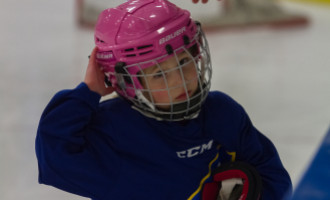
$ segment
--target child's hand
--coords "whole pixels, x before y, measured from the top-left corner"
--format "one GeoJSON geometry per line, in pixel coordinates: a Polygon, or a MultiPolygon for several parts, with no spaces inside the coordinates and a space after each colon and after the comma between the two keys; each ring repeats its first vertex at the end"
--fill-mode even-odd
{"type": "MultiPolygon", "coordinates": [[[[207,3],[209,1],[207,0],[201,0],[202,4],[203,3],[207,3]]],[[[193,3],[198,3],[200,0],[192,0],[193,3]]],[[[220,1],[222,0],[217,0],[220,1]]]]}
{"type": "Polygon", "coordinates": [[[93,50],[89,60],[89,63],[87,68],[85,77],[84,81],[87,85],[90,90],[95,92],[101,95],[102,96],[104,96],[113,92],[115,90],[111,87],[106,87],[104,81],[105,76],[103,71],[101,70],[96,61],[96,56],[97,48],[96,46],[93,50]]]}
{"type": "MultiPolygon", "coordinates": [[[[198,3],[200,1],[198,0],[192,0],[193,3],[198,3]]],[[[202,0],[202,3],[207,3],[209,1],[207,0],[202,0]]]]}

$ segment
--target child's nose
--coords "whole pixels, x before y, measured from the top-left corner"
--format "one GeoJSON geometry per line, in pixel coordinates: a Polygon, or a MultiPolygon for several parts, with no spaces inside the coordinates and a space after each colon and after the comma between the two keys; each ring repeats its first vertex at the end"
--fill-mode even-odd
{"type": "Polygon", "coordinates": [[[182,70],[180,70],[179,68],[175,70],[171,73],[173,73],[171,77],[173,85],[172,83],[172,86],[179,86],[183,85],[184,81],[185,83],[185,78],[183,73],[182,70]]]}

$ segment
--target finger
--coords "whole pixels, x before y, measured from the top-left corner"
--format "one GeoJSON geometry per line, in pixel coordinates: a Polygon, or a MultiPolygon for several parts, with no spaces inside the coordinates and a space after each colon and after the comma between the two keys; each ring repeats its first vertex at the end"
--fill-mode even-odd
{"type": "Polygon", "coordinates": [[[207,0],[202,0],[202,3],[207,3],[209,1],[207,0]]]}
{"type": "Polygon", "coordinates": [[[198,3],[199,0],[192,0],[193,3],[198,3]]]}
{"type": "Polygon", "coordinates": [[[98,66],[96,62],[96,56],[97,48],[94,48],[89,57],[90,57],[85,76],[85,81],[89,83],[93,82],[98,75],[99,71],[98,67],[96,66],[98,66]]]}
{"type": "Polygon", "coordinates": [[[89,57],[89,62],[91,63],[92,61],[92,63],[96,61],[96,59],[97,47],[95,47],[92,52],[90,56],[89,57]]]}

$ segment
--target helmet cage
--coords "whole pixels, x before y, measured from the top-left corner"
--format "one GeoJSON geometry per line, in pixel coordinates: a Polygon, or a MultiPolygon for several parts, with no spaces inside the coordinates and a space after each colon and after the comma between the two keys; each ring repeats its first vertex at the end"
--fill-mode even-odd
{"type": "Polygon", "coordinates": [[[109,82],[110,77],[115,77],[116,83],[116,92],[121,96],[133,103],[133,108],[145,115],[149,117],[156,118],[157,120],[176,121],[187,119],[191,119],[197,116],[201,108],[202,104],[206,98],[211,86],[210,82],[212,73],[210,55],[207,41],[199,23],[197,23],[197,31],[190,43],[194,45],[187,48],[187,45],[183,45],[171,51],[171,55],[176,59],[177,66],[168,70],[161,70],[161,64],[164,59],[169,57],[169,55],[164,55],[157,58],[142,62],[125,66],[125,63],[118,62],[115,68],[118,68],[113,72],[109,71],[105,73],[107,81],[109,82]],[[168,86],[166,75],[172,71],[179,70],[182,80],[185,80],[184,76],[185,67],[190,66],[188,65],[192,64],[197,75],[194,79],[182,82],[182,85],[168,86]],[[183,87],[187,97],[185,100],[175,102],[159,103],[154,100],[152,93],[157,92],[162,92],[166,91],[171,100],[171,95],[170,91],[179,87],[183,87]],[[147,83],[145,87],[143,87],[141,82],[148,77],[155,76],[155,73],[149,74],[143,73],[147,66],[156,66],[159,70],[158,75],[163,77],[166,87],[159,89],[150,89],[147,83]],[[198,88],[192,96],[188,95],[187,85],[195,81],[198,83],[198,88]],[[191,59],[187,62],[181,65],[178,55],[184,51],[191,59]],[[169,106],[169,109],[162,109],[161,106],[169,106]]]}

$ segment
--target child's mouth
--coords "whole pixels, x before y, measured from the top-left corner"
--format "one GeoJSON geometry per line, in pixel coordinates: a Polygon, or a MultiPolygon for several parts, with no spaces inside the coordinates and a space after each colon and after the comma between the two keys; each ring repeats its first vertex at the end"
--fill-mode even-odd
{"type": "Polygon", "coordinates": [[[187,91],[187,92],[188,93],[184,92],[178,96],[177,95],[176,100],[186,100],[189,96],[190,98],[191,91],[187,91]]]}

